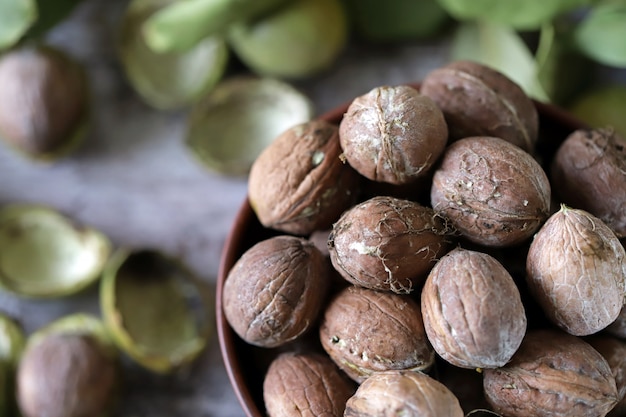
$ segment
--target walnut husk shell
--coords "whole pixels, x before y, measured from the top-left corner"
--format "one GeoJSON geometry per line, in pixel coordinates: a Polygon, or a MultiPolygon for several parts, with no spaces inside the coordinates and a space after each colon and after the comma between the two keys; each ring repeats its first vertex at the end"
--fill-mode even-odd
{"type": "Polygon", "coordinates": [[[427,174],[443,151],[448,140],[448,130],[442,112],[430,98],[422,95],[413,87],[402,86],[379,86],[354,99],[348,108],[339,125],[340,141],[344,156],[350,165],[363,176],[372,180],[394,184],[410,183],[427,174]]]}
{"type": "Polygon", "coordinates": [[[485,253],[457,248],[442,257],[429,274],[421,294],[421,307],[426,333],[430,342],[437,353],[445,360],[454,365],[464,368],[493,368],[505,365],[517,350],[526,332],[527,322],[520,294],[513,279],[504,267],[493,257],[485,253]]]}
{"type": "Polygon", "coordinates": [[[17,373],[17,399],[20,410],[24,417],[79,417],[104,415],[114,400],[118,371],[115,359],[105,353],[95,339],[87,335],[79,334],[57,334],[51,333],[25,351],[21,359],[17,373]]]}
{"type": "Polygon", "coordinates": [[[354,395],[348,400],[346,406],[345,417],[394,417],[398,416],[409,417],[463,417],[464,414],[458,400],[446,386],[429,376],[420,372],[394,371],[387,371],[372,375],[361,384],[354,395]]]}
{"type": "Polygon", "coordinates": [[[605,328],[617,318],[624,304],[626,281],[626,255],[624,249],[612,231],[598,218],[583,210],[562,206],[561,210],[552,215],[537,233],[531,243],[527,257],[526,279],[531,292],[549,319],[565,331],[577,336],[593,334],[605,328]]]}
{"type": "Polygon", "coordinates": [[[421,93],[433,99],[442,110],[449,128],[451,141],[472,136],[492,136],[501,138],[529,152],[533,152],[538,136],[539,119],[537,111],[532,101],[520,87],[505,75],[485,65],[469,61],[457,61],[431,71],[424,79],[420,89],[421,93]]]}
{"type": "Polygon", "coordinates": [[[273,360],[264,378],[263,389],[264,404],[270,417],[290,417],[313,416],[338,417],[343,416],[347,400],[353,395],[356,389],[356,384],[340,371],[332,361],[325,355],[317,353],[303,353],[287,352],[281,354],[273,360]]]}
{"type": "Polygon", "coordinates": [[[556,154],[551,167],[551,179],[555,190],[564,203],[587,211],[604,221],[619,237],[626,237],[626,140],[617,134],[612,128],[602,129],[582,129],[571,133],[561,145],[556,154]]]}
{"type": "Polygon", "coordinates": [[[441,163],[434,173],[430,197],[432,207],[450,220],[452,224],[461,235],[472,242],[487,246],[498,247],[511,246],[522,242],[532,236],[549,215],[551,189],[547,176],[539,164],[531,155],[519,148],[499,138],[491,137],[472,137],[459,140],[451,144],[444,153],[441,163]]]}
{"type": "Polygon", "coordinates": [[[319,332],[322,346],[337,365],[350,377],[360,384],[370,375],[377,372],[389,370],[426,370],[434,363],[434,352],[427,341],[419,305],[409,296],[377,291],[355,286],[351,286],[341,291],[331,300],[324,313],[319,332]]]}
{"type": "Polygon", "coordinates": [[[320,251],[309,241],[303,238],[285,235],[270,238],[259,242],[247,250],[238,260],[228,273],[223,289],[223,305],[225,317],[235,332],[245,341],[253,345],[264,347],[274,347],[282,345],[297,338],[314,326],[320,313],[326,296],[329,279],[329,266],[320,251]]]}
{"type": "Polygon", "coordinates": [[[352,205],[356,199],[359,180],[358,174],[346,163],[340,159],[341,149],[339,143],[337,126],[322,120],[314,120],[290,128],[276,138],[257,158],[251,167],[248,184],[249,200],[252,208],[263,226],[287,233],[299,235],[307,235],[318,229],[330,228],[343,211],[352,205]]]}
{"type": "Polygon", "coordinates": [[[608,363],[602,355],[580,338],[555,330],[530,330],[516,353],[508,364],[500,368],[484,370],[483,384],[487,400],[495,411],[509,417],[597,417],[604,416],[617,404],[617,390],[615,381],[608,363]]]}
{"type": "Polygon", "coordinates": [[[426,276],[437,260],[450,249],[450,231],[444,220],[437,216],[433,209],[408,200],[384,196],[377,196],[363,202],[346,211],[334,225],[328,241],[331,262],[337,271],[350,283],[372,289],[400,293],[409,293],[423,284],[426,276]]]}

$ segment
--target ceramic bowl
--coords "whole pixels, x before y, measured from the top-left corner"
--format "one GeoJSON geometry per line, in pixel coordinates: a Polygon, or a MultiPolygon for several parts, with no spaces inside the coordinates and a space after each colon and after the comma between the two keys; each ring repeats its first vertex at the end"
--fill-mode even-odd
{"type": "MultiPolygon", "coordinates": [[[[260,348],[248,344],[239,338],[227,322],[222,309],[222,295],[223,285],[232,266],[245,251],[257,242],[279,234],[275,231],[267,229],[261,225],[246,199],[239,209],[223,249],[217,282],[216,297],[216,313],[218,336],[222,355],[230,381],[242,407],[248,417],[266,417],[262,391],[263,379],[271,361],[281,350],[260,348]]],[[[568,134],[577,129],[585,127],[582,123],[558,107],[540,102],[534,102],[540,117],[540,138],[536,149],[544,164],[551,160],[558,146],[568,134]]],[[[349,102],[319,117],[333,123],[339,123],[349,104],[349,102]]],[[[414,88],[419,88],[419,84],[412,84],[414,88]]]]}

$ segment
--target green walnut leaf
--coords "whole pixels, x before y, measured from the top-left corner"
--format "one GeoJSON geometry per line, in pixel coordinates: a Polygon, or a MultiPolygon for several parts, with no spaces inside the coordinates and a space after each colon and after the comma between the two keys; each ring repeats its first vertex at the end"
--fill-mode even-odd
{"type": "Polygon", "coordinates": [[[37,19],[38,15],[36,3],[32,0],[0,0],[0,51],[4,49],[9,48],[19,41],[22,37],[37,19]]]}
{"type": "Polygon", "coordinates": [[[425,38],[435,35],[449,18],[447,13],[436,0],[387,0],[383,2],[379,0],[342,0],[356,32],[361,38],[374,42],[389,42],[425,38]]]}
{"type": "Polygon", "coordinates": [[[464,23],[459,26],[452,42],[451,57],[456,60],[472,60],[489,66],[503,73],[519,85],[527,94],[536,99],[549,102],[548,96],[537,80],[537,65],[533,55],[521,38],[512,28],[488,23],[464,23]]]}
{"type": "Polygon", "coordinates": [[[438,0],[441,5],[454,17],[460,20],[486,20],[520,29],[537,29],[544,23],[551,20],[558,15],[566,11],[589,4],[592,0],[525,0],[521,1],[493,0],[438,0]]]}
{"type": "Polygon", "coordinates": [[[626,2],[613,2],[611,3],[603,4],[591,10],[589,14],[578,27],[575,34],[577,43],[582,52],[591,58],[603,64],[618,67],[626,67],[626,2]]]}
{"type": "Polygon", "coordinates": [[[254,18],[284,3],[288,0],[189,0],[185,1],[177,1],[157,12],[146,21],[143,28],[144,35],[148,46],[156,52],[186,51],[192,48],[205,38],[223,32],[233,23],[254,18]]]}
{"type": "Polygon", "coordinates": [[[562,105],[568,102],[585,88],[591,80],[591,61],[579,53],[574,43],[569,28],[560,28],[550,24],[544,26],[540,33],[539,45],[535,54],[538,81],[549,98],[551,102],[562,105]]]}
{"type": "Polygon", "coordinates": [[[578,98],[574,103],[569,110],[578,118],[593,127],[599,128],[607,126],[611,126],[621,135],[626,137],[626,118],[623,117],[626,112],[626,86],[622,85],[609,85],[603,87],[590,90],[578,98]]]}

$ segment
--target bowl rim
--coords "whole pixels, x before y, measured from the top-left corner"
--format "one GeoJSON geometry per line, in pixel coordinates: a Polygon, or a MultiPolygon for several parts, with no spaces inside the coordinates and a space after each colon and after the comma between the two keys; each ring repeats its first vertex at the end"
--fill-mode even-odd
{"type": "MultiPolygon", "coordinates": [[[[246,195],[234,218],[231,228],[224,242],[220,259],[216,287],[215,314],[217,331],[220,350],[225,368],[232,387],[241,406],[247,417],[266,417],[258,407],[244,378],[240,363],[229,359],[236,357],[236,352],[234,340],[237,336],[229,325],[223,312],[222,293],[224,283],[230,270],[238,258],[241,247],[241,238],[255,216],[247,195],[246,195]]],[[[551,120],[568,131],[590,127],[563,109],[553,104],[532,100],[541,119],[551,120]]],[[[350,101],[320,115],[315,119],[328,121],[332,123],[338,123],[352,101],[350,101]]],[[[419,90],[421,83],[406,83],[404,84],[419,90]]]]}

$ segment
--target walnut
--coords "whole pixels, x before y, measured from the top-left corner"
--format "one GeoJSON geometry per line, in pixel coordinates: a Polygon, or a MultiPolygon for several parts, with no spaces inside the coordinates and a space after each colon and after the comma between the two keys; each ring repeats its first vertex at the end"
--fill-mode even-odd
{"type": "Polygon", "coordinates": [[[557,330],[534,330],[528,332],[519,349],[508,364],[503,367],[484,371],[483,385],[487,399],[495,411],[509,417],[604,417],[617,403],[617,391],[616,384],[609,365],[602,355],[581,339],[557,330]]]}
{"type": "Polygon", "coordinates": [[[325,311],[320,328],[320,339],[324,349],[335,363],[355,381],[360,383],[373,373],[388,370],[427,370],[434,362],[434,353],[427,340],[425,333],[419,305],[409,296],[385,292],[380,292],[360,287],[352,286],[341,291],[332,299],[325,311]]]}
{"type": "Polygon", "coordinates": [[[442,112],[430,98],[422,95],[415,89],[409,86],[380,86],[353,100],[340,123],[339,129],[340,141],[343,153],[349,164],[364,177],[372,180],[394,184],[403,184],[412,182],[425,175],[440,156],[447,142],[448,130],[442,112]]]}
{"type": "Polygon", "coordinates": [[[511,358],[521,343],[526,331],[527,322],[519,291],[513,279],[502,265],[494,258],[484,253],[458,248],[441,258],[428,276],[421,295],[421,307],[426,333],[436,352],[444,359],[454,365],[464,368],[493,368],[505,365],[511,358]]]}
{"type": "Polygon", "coordinates": [[[266,374],[263,385],[263,394],[265,406],[270,417],[291,417],[312,416],[339,417],[343,416],[346,402],[354,393],[356,388],[354,382],[347,378],[326,355],[314,353],[303,353],[287,352],[279,355],[272,362],[266,374]]]}
{"type": "Polygon", "coordinates": [[[618,135],[611,129],[594,129],[592,130],[578,130],[569,135],[559,148],[552,163],[551,178],[553,187],[564,203],[587,211],[604,221],[619,237],[626,237],[626,140],[618,135]]]}
{"type": "Polygon", "coordinates": [[[329,280],[329,267],[320,251],[307,239],[291,236],[277,236],[259,242],[246,251],[230,270],[223,287],[223,307],[225,316],[232,328],[242,339],[251,344],[264,347],[276,347],[298,338],[315,324],[325,299],[329,280]]]}
{"type": "Polygon", "coordinates": [[[260,222],[266,227],[293,234],[306,235],[317,229],[330,228],[343,211],[353,204],[357,195],[358,174],[347,164],[340,159],[341,149],[339,143],[337,126],[321,120],[316,120],[292,127],[275,139],[256,159],[249,174],[249,202],[260,222]]]}
{"type": "Polygon", "coordinates": [[[626,254],[619,241],[610,229],[599,219],[585,211],[562,206],[561,210],[551,216],[538,232],[531,243],[527,258],[527,273],[526,277],[530,290],[550,320],[569,333],[576,335],[588,335],[602,330],[616,319],[624,304],[626,281],[626,254]]]}
{"type": "Polygon", "coordinates": [[[538,128],[539,122],[537,110],[532,101],[519,86],[503,74],[485,65],[469,61],[456,61],[429,73],[424,79],[420,90],[422,94],[432,98],[442,110],[449,127],[451,141],[473,136],[492,136],[501,138],[529,152],[533,152],[538,136],[538,128]]]}
{"type": "Polygon", "coordinates": [[[529,238],[541,225],[549,215],[550,203],[550,186],[547,176],[541,167],[529,154],[517,147],[501,139],[492,137],[470,137],[452,143],[445,151],[441,164],[434,174],[431,192],[431,203],[433,208],[449,219],[458,232],[472,242],[487,246],[502,247],[517,244],[529,238]]]}
{"type": "Polygon", "coordinates": [[[354,395],[347,402],[344,417],[394,417],[398,416],[409,417],[463,417],[464,414],[458,400],[450,390],[433,378],[421,372],[393,371],[387,371],[372,375],[361,384],[354,395]]]}
{"type": "Polygon", "coordinates": [[[416,288],[420,288],[426,276],[437,260],[448,251],[450,244],[448,228],[432,209],[411,201],[378,195],[347,210],[333,226],[333,231],[328,240],[331,260],[336,270],[348,281],[356,285],[378,290],[392,291],[398,293],[408,293],[416,288]]]}

